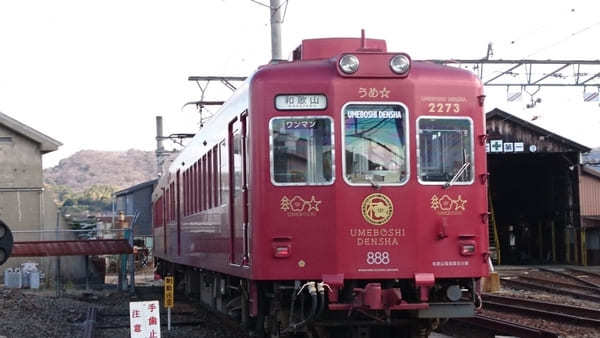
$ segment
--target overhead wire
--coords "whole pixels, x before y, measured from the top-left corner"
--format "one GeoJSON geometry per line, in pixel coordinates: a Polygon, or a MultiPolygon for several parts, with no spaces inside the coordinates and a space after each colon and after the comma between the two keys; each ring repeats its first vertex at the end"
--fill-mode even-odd
{"type": "Polygon", "coordinates": [[[600,21],[598,21],[594,23],[576,31],[561,39],[549,45],[545,46],[530,54],[525,57],[528,58],[532,56],[541,52],[557,46],[586,31],[594,27],[595,26],[600,25],[600,21]]]}

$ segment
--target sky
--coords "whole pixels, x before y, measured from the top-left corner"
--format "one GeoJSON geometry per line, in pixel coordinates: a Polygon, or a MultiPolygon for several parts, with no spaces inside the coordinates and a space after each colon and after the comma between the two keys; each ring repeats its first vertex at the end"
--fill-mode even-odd
{"type": "MultiPolygon", "coordinates": [[[[156,149],[155,115],[163,115],[165,133],[195,133],[198,129],[199,114],[193,106],[183,106],[187,102],[200,99],[200,89],[186,78],[193,75],[218,75],[247,76],[260,65],[270,61],[270,15],[266,0],[118,1],[23,0],[0,2],[0,111],[63,143],[60,149],[43,157],[43,167],[54,166],[61,159],[83,149],[101,150],[156,149]]],[[[477,1],[362,1],[288,0],[282,29],[283,55],[287,57],[302,39],[330,37],[359,37],[361,29],[365,28],[367,37],[386,39],[389,51],[406,52],[414,59],[483,58],[491,41],[496,59],[600,59],[600,2],[596,1],[477,1]]],[[[583,102],[581,88],[543,89],[534,97],[543,99],[533,110],[523,108],[531,100],[526,93],[520,101],[508,103],[506,89],[486,87],[486,112],[497,107],[590,147],[600,147],[600,107],[597,102],[583,102]]],[[[205,100],[224,100],[231,92],[215,83],[208,86],[205,100]]]]}

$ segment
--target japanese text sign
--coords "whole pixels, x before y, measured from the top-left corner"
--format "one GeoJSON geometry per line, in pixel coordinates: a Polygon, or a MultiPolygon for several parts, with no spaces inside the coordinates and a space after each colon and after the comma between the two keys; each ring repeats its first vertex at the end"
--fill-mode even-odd
{"type": "Polygon", "coordinates": [[[174,278],[171,276],[167,276],[166,278],[165,276],[164,289],[164,306],[167,308],[172,308],[174,304],[174,278]]]}
{"type": "Polygon", "coordinates": [[[145,301],[143,302],[130,302],[129,308],[129,312],[131,332],[131,338],[160,338],[161,334],[160,327],[159,301],[145,301]]]}

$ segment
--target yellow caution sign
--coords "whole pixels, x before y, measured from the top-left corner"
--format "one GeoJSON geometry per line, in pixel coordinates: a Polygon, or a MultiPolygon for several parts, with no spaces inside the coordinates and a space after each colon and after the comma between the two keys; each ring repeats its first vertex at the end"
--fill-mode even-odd
{"type": "Polygon", "coordinates": [[[165,276],[164,291],[164,306],[167,308],[172,308],[174,305],[174,278],[171,276],[167,276],[166,278],[165,276]]]}

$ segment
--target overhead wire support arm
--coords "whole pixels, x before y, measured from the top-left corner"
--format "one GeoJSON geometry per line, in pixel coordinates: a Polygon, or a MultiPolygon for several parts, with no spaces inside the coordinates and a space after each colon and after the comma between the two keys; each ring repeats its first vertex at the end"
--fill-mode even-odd
{"type": "Polygon", "coordinates": [[[513,60],[467,59],[433,59],[424,61],[470,69],[478,75],[485,86],[532,86],[551,87],[578,86],[582,87],[587,86],[600,86],[600,60],[537,60],[529,59],[513,60]],[[573,66],[574,70],[572,74],[561,74],[568,66],[573,66]],[[515,71],[522,66],[526,67],[520,72],[515,71]],[[534,76],[536,70],[539,75],[534,76]],[[521,76],[521,78],[516,79],[517,76],[521,76]],[[484,65],[487,65],[484,70],[484,65]]]}
{"type": "Polygon", "coordinates": [[[200,86],[199,82],[202,81],[206,81],[207,83],[211,81],[219,81],[225,85],[227,87],[233,91],[237,89],[231,82],[234,81],[245,81],[247,77],[233,76],[189,76],[187,80],[196,82],[200,86]]]}

